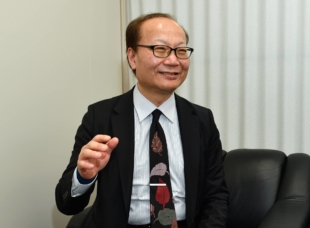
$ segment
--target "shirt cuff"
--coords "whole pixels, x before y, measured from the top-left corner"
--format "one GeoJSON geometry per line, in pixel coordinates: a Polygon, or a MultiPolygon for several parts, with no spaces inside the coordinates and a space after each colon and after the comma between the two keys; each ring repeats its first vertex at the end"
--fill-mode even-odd
{"type": "Polygon", "coordinates": [[[85,193],[92,185],[96,180],[97,179],[97,175],[92,179],[91,180],[87,180],[81,177],[79,173],[78,174],[77,166],[76,168],[73,175],[72,179],[71,196],[73,197],[77,197],[85,193]]]}

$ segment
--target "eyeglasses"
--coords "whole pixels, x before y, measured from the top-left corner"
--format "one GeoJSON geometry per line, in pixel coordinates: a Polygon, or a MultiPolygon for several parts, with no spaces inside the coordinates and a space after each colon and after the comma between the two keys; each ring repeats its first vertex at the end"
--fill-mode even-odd
{"type": "Polygon", "coordinates": [[[173,51],[174,51],[177,58],[182,59],[188,59],[191,55],[194,50],[193,48],[187,47],[182,47],[172,48],[168,46],[164,45],[149,45],[151,46],[145,45],[139,45],[139,44],[136,46],[148,48],[152,49],[154,56],[160,58],[164,58],[168,57],[171,53],[173,51]]]}

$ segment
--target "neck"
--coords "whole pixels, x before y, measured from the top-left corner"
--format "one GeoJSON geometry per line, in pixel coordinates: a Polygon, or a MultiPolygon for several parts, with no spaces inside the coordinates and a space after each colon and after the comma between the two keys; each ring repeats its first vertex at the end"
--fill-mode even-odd
{"type": "Polygon", "coordinates": [[[137,86],[137,87],[140,93],[147,99],[157,107],[158,107],[163,104],[166,100],[168,100],[173,93],[174,92],[156,92],[144,90],[140,85],[140,88],[138,83],[137,86]]]}

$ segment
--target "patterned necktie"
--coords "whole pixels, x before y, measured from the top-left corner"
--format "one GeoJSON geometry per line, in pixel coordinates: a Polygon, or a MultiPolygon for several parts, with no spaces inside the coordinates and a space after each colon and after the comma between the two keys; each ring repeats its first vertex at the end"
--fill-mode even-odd
{"type": "Polygon", "coordinates": [[[168,157],[168,153],[166,141],[164,132],[159,122],[159,118],[162,113],[157,109],[152,113],[153,119],[150,130],[150,204],[151,228],[160,227],[178,228],[176,217],[173,200],[169,168],[168,157]]]}

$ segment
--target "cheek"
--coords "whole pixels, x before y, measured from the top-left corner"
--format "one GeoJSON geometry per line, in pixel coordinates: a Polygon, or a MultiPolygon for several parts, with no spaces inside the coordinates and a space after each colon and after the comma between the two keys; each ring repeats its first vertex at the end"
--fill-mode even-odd
{"type": "Polygon", "coordinates": [[[182,63],[182,68],[184,72],[187,72],[189,68],[189,63],[184,63],[183,65],[182,63]]]}
{"type": "Polygon", "coordinates": [[[160,62],[158,60],[151,57],[146,57],[141,64],[141,68],[142,67],[146,70],[151,71],[156,70],[157,66],[161,65],[160,64],[160,62]]]}
{"type": "Polygon", "coordinates": [[[187,69],[189,68],[190,64],[190,59],[187,59],[187,62],[186,60],[184,64],[187,69]]]}
{"type": "Polygon", "coordinates": [[[153,59],[151,60],[150,61],[151,67],[155,69],[161,65],[163,61],[160,59],[153,59]]]}

